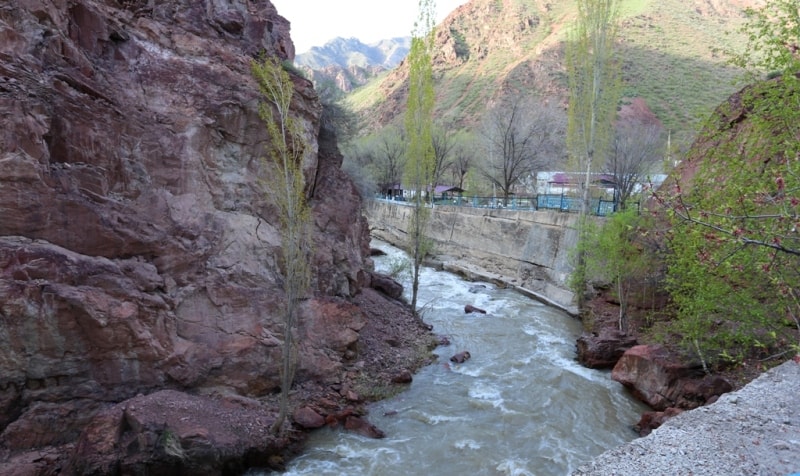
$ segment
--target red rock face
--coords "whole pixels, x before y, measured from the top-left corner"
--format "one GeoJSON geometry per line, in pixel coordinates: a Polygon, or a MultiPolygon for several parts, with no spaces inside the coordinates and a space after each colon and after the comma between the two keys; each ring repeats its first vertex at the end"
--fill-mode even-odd
{"type": "Polygon", "coordinates": [[[714,401],[719,396],[732,390],[732,385],[722,377],[705,375],[699,365],[686,363],[678,356],[669,352],[666,348],[660,345],[636,345],[625,352],[613,368],[611,377],[625,386],[638,398],[649,405],[655,410],[662,411],[668,408],[692,409],[714,401]]]}
{"type": "Polygon", "coordinates": [[[590,368],[613,368],[624,353],[629,349],[637,344],[637,339],[633,336],[628,335],[616,329],[602,329],[599,334],[584,333],[577,339],[576,346],[578,361],[583,365],[590,368]]]}
{"type": "MultiPolygon", "coordinates": [[[[252,397],[276,390],[279,380],[281,290],[277,258],[281,245],[276,216],[263,180],[270,169],[261,161],[268,138],[257,112],[259,96],[249,72],[250,60],[260,51],[290,59],[295,55],[287,24],[269,1],[22,0],[0,7],[0,433],[0,443],[32,447],[65,442],[85,423],[68,413],[92,414],[101,402],[115,402],[161,388],[225,387],[252,397]],[[43,418],[43,400],[49,405],[73,405],[78,411],[51,412],[59,423],[43,418]],[[14,439],[22,433],[42,436],[25,440],[14,439]]],[[[368,231],[354,187],[339,169],[342,160],[331,134],[320,130],[321,106],[310,82],[295,76],[294,112],[303,124],[309,146],[303,164],[315,220],[314,297],[304,306],[300,326],[316,337],[301,345],[298,380],[331,376],[364,320],[362,313],[341,311],[329,320],[324,311],[338,308],[330,299],[354,295],[364,283],[363,269],[368,250],[368,231]],[[333,341],[321,338],[320,327],[334,325],[333,341]]]]}

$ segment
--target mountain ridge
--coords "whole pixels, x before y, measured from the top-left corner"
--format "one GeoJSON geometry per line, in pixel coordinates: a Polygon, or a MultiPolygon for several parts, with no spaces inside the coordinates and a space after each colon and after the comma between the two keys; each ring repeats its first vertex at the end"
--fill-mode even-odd
{"type": "MultiPolygon", "coordinates": [[[[565,32],[576,16],[575,2],[473,0],[453,11],[435,30],[434,78],[437,101],[436,115],[440,120],[465,126],[474,125],[487,105],[523,91],[530,91],[566,105],[568,96],[566,71],[563,65],[565,32]]],[[[743,9],[763,4],[762,0],[670,0],[656,1],[622,0],[621,5],[619,40],[618,45],[623,64],[624,97],[644,102],[667,128],[679,132],[689,132],[722,101],[738,88],[733,84],[741,71],[728,65],[718,51],[742,45],[744,38],[737,30],[744,20],[743,9]]],[[[404,61],[396,69],[372,80],[348,95],[348,102],[364,121],[365,132],[399,121],[404,109],[408,69],[404,61]]]]}
{"type": "Polygon", "coordinates": [[[347,93],[388,71],[398,66],[409,52],[411,37],[397,37],[366,44],[354,37],[348,38],[337,37],[329,41],[325,45],[312,47],[308,52],[300,54],[295,57],[294,64],[310,79],[318,86],[325,83],[332,84],[336,90],[347,93]]]}

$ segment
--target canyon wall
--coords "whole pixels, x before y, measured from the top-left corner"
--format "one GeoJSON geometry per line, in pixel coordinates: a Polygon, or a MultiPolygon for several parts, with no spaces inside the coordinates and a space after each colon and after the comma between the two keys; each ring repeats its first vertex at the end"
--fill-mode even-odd
{"type": "MultiPolygon", "coordinates": [[[[119,401],[165,389],[196,392],[206,388],[253,398],[278,392],[283,300],[279,224],[264,178],[271,168],[264,160],[270,141],[258,114],[259,92],[250,74],[250,62],[261,53],[290,61],[295,56],[287,22],[268,0],[149,1],[145,0],[21,0],[0,5],[0,319],[0,462],[20,451],[74,442],[98,412],[119,401]]],[[[299,339],[297,381],[338,383],[346,350],[355,342],[366,317],[350,300],[368,281],[368,228],[360,213],[361,201],[350,180],[340,171],[341,159],[333,133],[320,124],[322,107],[310,81],[293,75],[295,90],[291,112],[301,122],[307,144],[302,165],[314,219],[313,291],[303,306],[297,330],[299,339]]]]}
{"type": "MultiPolygon", "coordinates": [[[[432,212],[427,234],[434,242],[434,256],[457,271],[463,270],[467,275],[470,265],[496,275],[509,284],[532,292],[573,314],[577,314],[572,292],[568,289],[567,280],[571,271],[570,254],[577,244],[577,215],[552,211],[532,211],[446,206],[436,206],[432,212]]],[[[367,203],[366,212],[373,236],[401,247],[406,245],[407,228],[413,208],[408,205],[376,200],[367,203]]]]}

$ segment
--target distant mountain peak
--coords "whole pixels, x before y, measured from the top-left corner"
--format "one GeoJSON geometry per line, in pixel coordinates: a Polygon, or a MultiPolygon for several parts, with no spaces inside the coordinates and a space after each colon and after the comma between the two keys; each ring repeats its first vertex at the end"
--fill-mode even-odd
{"type": "Polygon", "coordinates": [[[304,71],[313,82],[318,85],[322,82],[333,83],[338,90],[345,92],[350,92],[355,88],[366,83],[376,76],[388,70],[394,69],[409,53],[411,37],[400,37],[382,40],[367,45],[356,38],[344,38],[338,37],[328,41],[324,46],[314,46],[308,52],[295,56],[295,65],[304,71]]]}
{"type": "Polygon", "coordinates": [[[398,65],[409,52],[411,37],[400,37],[382,40],[367,45],[355,37],[346,38],[338,37],[328,41],[324,46],[313,46],[308,52],[297,55],[294,63],[299,67],[305,67],[316,70],[331,66],[337,66],[346,69],[353,66],[367,68],[379,66],[385,69],[391,69],[398,65]]]}

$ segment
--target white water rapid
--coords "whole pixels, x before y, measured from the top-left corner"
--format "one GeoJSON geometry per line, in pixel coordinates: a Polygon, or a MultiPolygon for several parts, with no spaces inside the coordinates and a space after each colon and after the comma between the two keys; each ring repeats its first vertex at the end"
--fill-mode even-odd
{"type": "MultiPolygon", "coordinates": [[[[425,305],[424,321],[433,325],[435,334],[448,336],[452,345],[435,349],[440,360],[418,372],[408,390],[391,399],[370,405],[369,420],[387,433],[383,440],[370,439],[339,430],[323,429],[312,434],[303,455],[292,461],[285,475],[373,475],[377,476],[438,475],[563,475],[605,450],[636,438],[631,428],[645,408],[625,393],[621,385],[611,380],[609,373],[584,368],[575,361],[575,341],[582,328],[578,320],[519,294],[487,284],[467,282],[454,275],[427,268],[422,271],[419,302],[425,305]],[[451,355],[465,350],[471,352],[471,359],[459,365],[449,362],[451,355]],[[487,314],[464,314],[465,303],[486,310],[487,314]]],[[[375,259],[377,271],[386,272],[393,263],[408,257],[398,249],[373,240],[372,246],[388,253],[375,259]]],[[[410,282],[403,282],[409,295],[410,282]]]]}

